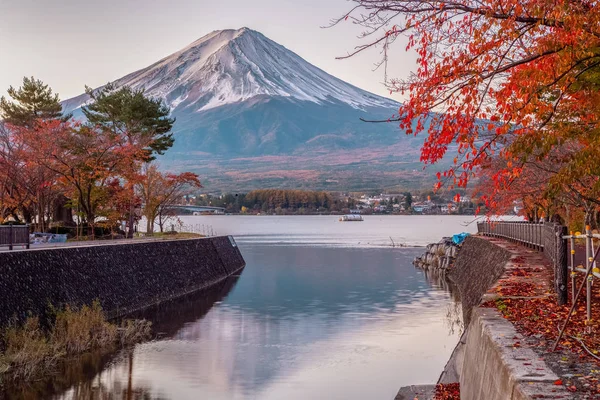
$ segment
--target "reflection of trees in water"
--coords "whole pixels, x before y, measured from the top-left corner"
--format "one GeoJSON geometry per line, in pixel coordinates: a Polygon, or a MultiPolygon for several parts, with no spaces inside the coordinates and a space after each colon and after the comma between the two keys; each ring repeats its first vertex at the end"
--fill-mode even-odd
{"type": "Polygon", "coordinates": [[[115,357],[116,348],[106,348],[101,351],[96,351],[92,353],[87,353],[83,355],[66,361],[59,364],[56,370],[49,373],[45,379],[25,383],[18,381],[9,381],[5,382],[0,393],[0,399],[13,399],[32,400],[46,397],[51,394],[59,393],[65,390],[74,384],[92,379],[101,370],[111,362],[115,357]]]}
{"type": "Polygon", "coordinates": [[[216,302],[221,301],[226,297],[236,284],[238,280],[238,276],[232,276],[217,284],[209,288],[191,294],[187,296],[182,297],[150,307],[142,311],[129,316],[129,318],[141,318],[146,319],[152,322],[153,332],[160,337],[170,337],[176,334],[186,323],[197,321],[204,317],[216,302]]]}
{"type": "Polygon", "coordinates": [[[157,400],[162,398],[150,394],[150,389],[138,386],[134,387],[133,382],[133,362],[134,364],[133,350],[129,350],[127,355],[128,371],[127,382],[115,380],[111,382],[111,388],[102,381],[102,373],[98,374],[95,379],[91,379],[74,385],[63,397],[70,400],[77,400],[81,399],[92,400],[115,400],[119,399],[128,400],[157,400]]]}
{"type": "Polygon", "coordinates": [[[461,334],[464,329],[464,325],[460,295],[458,288],[447,276],[447,270],[435,268],[424,268],[423,270],[427,282],[432,286],[443,290],[450,294],[452,302],[447,305],[446,322],[450,335],[457,333],[461,334]]]}
{"type": "MultiPolygon", "coordinates": [[[[99,400],[110,399],[151,399],[148,389],[133,386],[132,382],[133,360],[133,347],[119,352],[117,348],[106,348],[92,353],[88,353],[61,363],[55,371],[48,373],[46,379],[26,383],[9,381],[0,386],[0,400],[8,399],[33,400],[55,396],[60,393],[65,393],[61,398],[74,400],[83,399],[99,400]],[[125,362],[125,358],[128,358],[129,378],[126,384],[117,380],[112,382],[112,387],[108,387],[102,381],[102,371],[106,369],[109,364],[117,364],[121,361],[125,362]]],[[[130,318],[144,318],[153,322],[154,335],[171,336],[181,329],[185,323],[196,321],[204,316],[211,308],[214,303],[223,299],[237,283],[237,277],[231,277],[214,286],[180,298],[151,307],[142,312],[127,317],[130,318]]]]}

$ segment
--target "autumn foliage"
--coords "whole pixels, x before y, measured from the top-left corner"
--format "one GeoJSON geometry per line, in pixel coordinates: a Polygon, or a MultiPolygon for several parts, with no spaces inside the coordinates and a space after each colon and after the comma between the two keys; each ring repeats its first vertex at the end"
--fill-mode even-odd
{"type": "Polygon", "coordinates": [[[551,203],[552,212],[565,214],[561,198],[566,197],[589,211],[598,207],[600,139],[598,132],[600,125],[600,8],[591,1],[497,0],[420,1],[414,0],[354,0],[355,7],[337,22],[349,21],[364,26],[366,43],[357,47],[346,58],[373,47],[382,48],[384,65],[395,41],[401,36],[406,36],[407,49],[418,53],[418,69],[407,79],[387,79],[390,91],[406,94],[408,98],[394,118],[407,133],[427,135],[420,158],[425,163],[434,163],[446,156],[454,160],[454,166],[441,175],[437,187],[445,185],[464,187],[474,178],[485,177],[490,184],[480,187],[480,195],[492,213],[510,203],[524,186],[536,186],[536,199],[551,203]],[[546,178],[538,182],[534,176],[542,171],[546,178]],[[504,195],[512,191],[518,192],[515,196],[504,195]]]}
{"type": "Polygon", "coordinates": [[[201,187],[197,175],[188,172],[179,175],[162,173],[154,166],[148,166],[156,154],[163,154],[173,143],[171,128],[174,120],[169,117],[169,110],[160,101],[147,98],[140,92],[125,88],[119,89],[109,86],[98,92],[90,92],[91,102],[83,109],[88,117],[83,123],[62,115],[58,98],[43,82],[25,78],[23,88],[9,90],[14,102],[1,98],[0,115],[5,119],[0,125],[0,220],[9,219],[37,224],[36,229],[45,231],[51,222],[74,223],[70,213],[64,221],[57,221],[52,215],[59,199],[68,204],[61,204],[74,211],[80,226],[88,226],[88,233],[93,236],[96,227],[100,226],[112,230],[125,222],[128,234],[132,235],[134,223],[142,214],[149,217],[149,229],[151,233],[155,218],[165,204],[179,201],[187,189],[201,187]],[[149,173],[157,179],[151,191],[149,173]]]}
{"type": "Polygon", "coordinates": [[[445,384],[437,384],[435,390],[435,395],[434,400],[460,400],[460,387],[459,383],[449,383],[445,384]]]}
{"type": "Polygon", "coordinates": [[[143,168],[142,174],[136,184],[137,192],[144,204],[143,214],[147,223],[146,232],[153,233],[155,221],[158,219],[158,224],[162,233],[165,220],[173,210],[168,207],[178,204],[182,198],[192,190],[202,187],[197,175],[190,172],[185,172],[177,175],[170,173],[162,173],[154,164],[146,164],[143,168]]]}

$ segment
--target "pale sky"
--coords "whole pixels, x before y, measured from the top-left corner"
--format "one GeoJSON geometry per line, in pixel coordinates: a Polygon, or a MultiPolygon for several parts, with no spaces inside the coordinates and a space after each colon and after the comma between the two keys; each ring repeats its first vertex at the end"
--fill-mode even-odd
{"type": "MultiPolygon", "coordinates": [[[[336,56],[343,55],[361,42],[357,37],[362,29],[347,22],[332,29],[321,29],[332,18],[340,16],[353,5],[347,0],[120,0],[0,0],[0,96],[5,94],[9,85],[20,86],[23,76],[33,76],[50,85],[63,100],[83,93],[85,85],[97,87],[147,66],[172,53],[214,30],[247,27],[259,31],[329,73],[366,90],[389,97],[389,93],[382,84],[384,77],[383,69],[373,72],[374,64],[380,57],[379,50],[372,50],[350,60],[335,60],[336,56]]],[[[405,77],[415,68],[416,55],[404,53],[405,44],[397,41],[389,70],[390,77],[405,77]]],[[[402,100],[399,95],[394,95],[395,100],[402,100]]]]}

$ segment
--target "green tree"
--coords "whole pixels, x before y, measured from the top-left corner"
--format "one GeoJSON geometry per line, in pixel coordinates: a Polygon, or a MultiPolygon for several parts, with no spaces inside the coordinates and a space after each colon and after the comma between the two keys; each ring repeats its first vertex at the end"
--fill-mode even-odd
{"type": "Polygon", "coordinates": [[[408,210],[411,208],[413,200],[410,192],[408,192],[405,194],[404,205],[406,210],[408,210]]]}
{"type": "Polygon", "coordinates": [[[134,216],[133,207],[135,200],[134,188],[140,167],[135,164],[139,162],[149,162],[155,159],[155,155],[161,155],[173,145],[174,140],[171,132],[175,119],[169,117],[170,109],[159,99],[153,99],[145,96],[143,90],[134,90],[126,86],[118,89],[111,83],[100,89],[95,91],[88,87],[86,91],[92,100],[91,104],[82,108],[83,112],[87,119],[89,126],[111,133],[115,137],[119,137],[122,143],[142,150],[135,153],[135,157],[129,160],[131,164],[130,175],[124,177],[127,181],[126,187],[130,194],[130,205],[127,236],[132,239],[133,235],[134,216]]]}
{"type": "Polygon", "coordinates": [[[141,145],[145,150],[142,157],[145,162],[154,160],[156,154],[161,155],[173,145],[174,139],[171,132],[175,119],[169,117],[170,109],[159,99],[153,99],[145,96],[143,90],[134,90],[127,86],[117,89],[111,83],[99,90],[85,89],[93,101],[90,105],[83,107],[82,110],[90,125],[97,126],[110,130],[116,135],[123,136],[131,145],[141,145]]]}
{"type": "Polygon", "coordinates": [[[35,121],[39,119],[44,120],[60,119],[64,118],[58,94],[53,93],[52,89],[41,81],[34,78],[24,77],[22,86],[17,89],[11,86],[7,92],[11,99],[4,98],[4,96],[0,98],[0,118],[9,124],[17,126],[32,127],[35,121]]]}
{"type": "MultiPolygon", "coordinates": [[[[27,150],[23,143],[16,144],[14,138],[4,135],[3,139],[9,139],[0,145],[1,158],[6,159],[11,149],[20,148],[19,152],[24,158],[20,160],[13,158],[17,153],[11,151],[13,165],[18,165],[18,170],[10,172],[4,165],[6,173],[2,179],[3,195],[10,193],[12,198],[17,193],[22,194],[17,208],[27,222],[37,221],[36,230],[45,230],[45,223],[49,214],[53,214],[56,222],[61,221],[67,224],[74,222],[70,210],[66,207],[68,200],[52,183],[54,179],[53,174],[33,163],[25,156],[27,150]],[[30,199],[26,202],[25,195],[30,199]]],[[[63,115],[59,97],[49,86],[34,78],[24,77],[22,86],[18,88],[9,87],[8,92],[9,98],[0,97],[0,120],[3,120],[6,134],[9,130],[22,129],[38,130],[44,121],[63,120],[69,119],[70,115],[63,115]]]]}

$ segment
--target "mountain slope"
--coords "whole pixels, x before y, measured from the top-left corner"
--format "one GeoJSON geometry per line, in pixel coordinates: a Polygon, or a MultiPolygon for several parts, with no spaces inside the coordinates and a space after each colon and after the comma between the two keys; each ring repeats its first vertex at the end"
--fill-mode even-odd
{"type": "MultiPolygon", "coordinates": [[[[265,156],[291,157],[289,165],[278,160],[277,171],[293,171],[300,159],[311,165],[312,186],[319,187],[324,180],[331,182],[339,181],[329,168],[316,162],[324,154],[337,155],[359,149],[365,154],[373,154],[373,161],[380,160],[387,149],[397,162],[413,164],[418,161],[417,149],[423,141],[402,134],[395,124],[370,124],[359,121],[361,117],[386,119],[398,111],[399,103],[367,92],[330,75],[306,61],[296,54],[253,30],[243,29],[212,32],[181,50],[149,66],[113,82],[117,87],[124,86],[145,90],[147,95],[163,99],[170,108],[177,121],[174,127],[175,145],[161,161],[169,168],[181,167],[197,171],[210,180],[211,174],[239,176],[240,169],[251,175],[260,164],[262,177],[269,170],[264,161],[265,156]],[[217,171],[206,167],[210,165],[221,165],[217,171]],[[244,164],[235,163],[236,158],[246,159],[244,164]]],[[[89,100],[85,94],[63,102],[64,111],[75,111],[89,100]]],[[[381,170],[381,166],[371,168],[367,165],[357,172],[350,165],[339,172],[351,177],[354,173],[369,174],[381,170]]],[[[252,178],[247,184],[232,178],[231,185],[252,188],[252,178]]],[[[389,184],[396,182],[398,178],[390,177],[389,184]]],[[[273,180],[273,185],[281,186],[281,182],[273,180]]]]}
{"type": "MultiPolygon", "coordinates": [[[[118,86],[124,85],[144,89],[148,95],[162,98],[175,110],[190,108],[194,111],[202,111],[228,104],[244,101],[260,95],[275,96],[304,101],[311,101],[319,104],[340,101],[360,110],[366,107],[396,107],[396,103],[357,88],[328,74],[307,62],[294,53],[257,32],[246,28],[236,30],[225,30],[212,32],[183,49],[148,67],[128,75],[114,82],[118,86]]],[[[67,111],[77,108],[87,99],[85,95],[64,103],[67,111]]]]}

